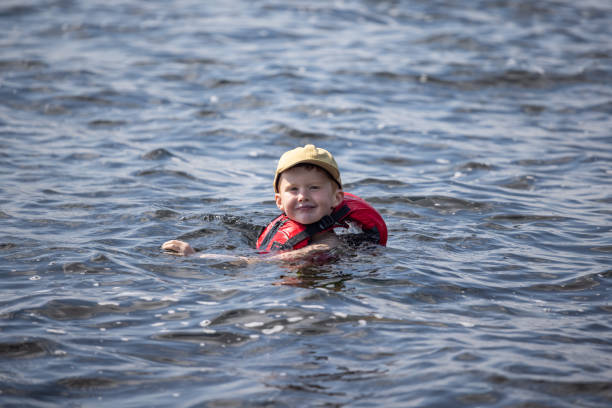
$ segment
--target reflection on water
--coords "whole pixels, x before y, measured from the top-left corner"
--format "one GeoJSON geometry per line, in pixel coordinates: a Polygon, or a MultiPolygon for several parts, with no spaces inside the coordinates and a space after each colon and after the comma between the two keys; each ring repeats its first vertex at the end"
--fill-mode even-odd
{"type": "Polygon", "coordinates": [[[445,1],[231,2],[216,3],[181,0],[173,2],[27,1],[0,4],[0,257],[3,267],[0,306],[0,406],[317,406],[610,406],[609,284],[611,276],[611,124],[610,5],[594,1],[577,3],[480,1],[460,7],[445,1]],[[159,249],[166,239],[184,239],[203,252],[256,256],[253,246],[260,229],[276,215],[271,182],[277,158],[288,149],[311,142],[335,153],[347,190],[364,197],[382,213],[390,230],[387,248],[348,246],[324,260],[306,263],[263,262],[254,264],[172,256],[159,249]]]}

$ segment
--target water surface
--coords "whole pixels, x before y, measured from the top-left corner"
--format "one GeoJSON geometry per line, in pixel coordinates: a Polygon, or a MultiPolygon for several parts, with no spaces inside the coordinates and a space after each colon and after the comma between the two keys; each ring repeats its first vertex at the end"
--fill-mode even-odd
{"type": "Polygon", "coordinates": [[[600,1],[476,1],[467,6],[445,1],[293,1],[163,2],[33,0],[0,4],[0,250],[2,296],[0,302],[0,406],[14,406],[380,406],[603,407],[612,404],[612,347],[610,308],[612,201],[612,49],[610,45],[612,6],[600,1]],[[388,247],[347,250],[338,260],[322,265],[262,263],[253,265],[173,256],[160,251],[161,242],[178,237],[207,252],[250,255],[258,230],[276,215],[271,184],[276,161],[284,151],[310,142],[334,152],[347,190],[368,199],[383,215],[389,227],[388,247]]]}

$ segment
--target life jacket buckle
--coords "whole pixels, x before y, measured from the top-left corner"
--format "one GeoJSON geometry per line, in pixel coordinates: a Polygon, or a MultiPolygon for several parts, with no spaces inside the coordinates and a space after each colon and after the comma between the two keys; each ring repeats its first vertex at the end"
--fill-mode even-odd
{"type": "Polygon", "coordinates": [[[332,227],[335,223],[335,222],[334,218],[329,215],[325,215],[318,223],[318,226],[321,230],[322,231],[332,227]]]}

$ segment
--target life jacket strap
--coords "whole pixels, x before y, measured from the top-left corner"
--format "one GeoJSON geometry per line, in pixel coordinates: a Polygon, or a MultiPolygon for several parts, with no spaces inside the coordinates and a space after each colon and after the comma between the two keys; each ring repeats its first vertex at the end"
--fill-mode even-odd
{"type": "Polygon", "coordinates": [[[328,230],[341,223],[344,218],[350,213],[350,209],[347,205],[343,205],[341,208],[335,211],[330,215],[326,215],[316,222],[311,224],[306,225],[306,229],[288,240],[277,249],[284,250],[292,249],[296,245],[306,239],[310,239],[318,233],[328,230]]]}

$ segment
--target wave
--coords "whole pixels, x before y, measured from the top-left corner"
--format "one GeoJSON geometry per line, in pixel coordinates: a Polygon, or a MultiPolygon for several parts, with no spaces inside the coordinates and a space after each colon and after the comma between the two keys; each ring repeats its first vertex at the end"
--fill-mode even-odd
{"type": "Polygon", "coordinates": [[[612,269],[605,272],[585,275],[555,283],[543,283],[531,285],[524,289],[529,291],[542,292],[573,292],[588,291],[606,283],[608,279],[612,278],[612,269]]]}
{"type": "Polygon", "coordinates": [[[9,358],[13,359],[18,358],[35,358],[47,355],[51,355],[54,348],[54,344],[45,339],[31,339],[21,342],[0,342],[0,358],[4,359],[9,358]]]}
{"type": "Polygon", "coordinates": [[[433,209],[439,212],[446,213],[454,212],[462,210],[481,212],[490,210],[493,206],[489,203],[462,199],[454,197],[437,195],[425,196],[394,196],[374,197],[368,199],[371,203],[384,205],[401,204],[413,205],[426,208],[433,209]]]}
{"type": "Polygon", "coordinates": [[[318,141],[331,140],[332,136],[320,132],[316,132],[300,130],[290,126],[283,124],[278,124],[266,129],[266,133],[277,134],[281,135],[281,136],[300,140],[305,139],[309,141],[318,141]]]}
{"type": "Polygon", "coordinates": [[[533,89],[548,89],[560,86],[587,83],[604,85],[612,81],[612,72],[600,69],[586,70],[568,74],[562,73],[534,71],[519,69],[511,69],[496,73],[479,72],[477,67],[466,66],[455,72],[451,72],[445,75],[438,75],[418,73],[400,73],[389,71],[365,72],[346,70],[340,70],[335,73],[343,75],[373,78],[377,80],[397,82],[410,82],[425,85],[429,84],[454,88],[470,91],[496,87],[513,87],[533,89]]]}

